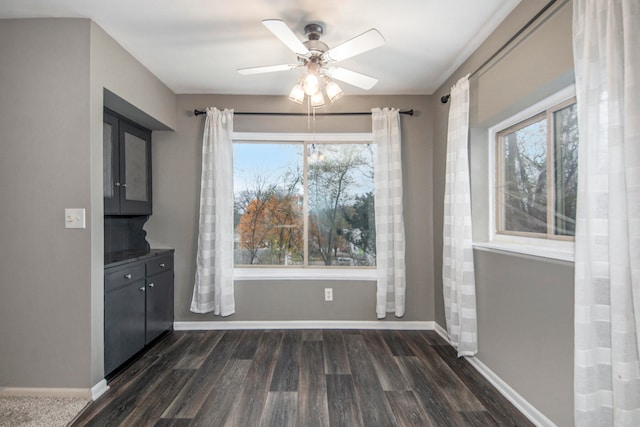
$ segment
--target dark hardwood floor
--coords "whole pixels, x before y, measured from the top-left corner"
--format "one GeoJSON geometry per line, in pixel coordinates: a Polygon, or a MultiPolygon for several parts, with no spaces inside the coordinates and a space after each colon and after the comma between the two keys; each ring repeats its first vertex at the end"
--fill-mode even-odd
{"type": "Polygon", "coordinates": [[[110,382],[110,390],[86,408],[71,425],[76,426],[354,426],[526,426],[533,425],[482,377],[466,360],[457,358],[454,349],[433,331],[281,330],[257,331],[173,332],[110,382]]]}

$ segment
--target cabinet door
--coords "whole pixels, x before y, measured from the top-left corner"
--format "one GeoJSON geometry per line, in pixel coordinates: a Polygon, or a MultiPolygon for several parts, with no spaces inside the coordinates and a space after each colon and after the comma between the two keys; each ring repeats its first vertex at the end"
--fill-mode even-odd
{"type": "Polygon", "coordinates": [[[114,116],[105,111],[104,113],[103,134],[103,182],[104,204],[104,215],[119,214],[120,184],[119,157],[119,136],[118,119],[114,116]]]}
{"type": "Polygon", "coordinates": [[[173,284],[174,276],[173,269],[147,278],[147,291],[146,296],[147,300],[146,335],[146,342],[147,344],[157,337],[163,332],[171,328],[173,324],[174,306],[173,293],[173,284]]]}
{"type": "Polygon", "coordinates": [[[111,372],[143,348],[145,344],[145,281],[138,281],[112,290],[105,294],[104,313],[104,362],[106,375],[111,372]]]}
{"type": "Polygon", "coordinates": [[[150,215],[152,203],[151,186],[151,135],[148,131],[121,120],[119,124],[120,148],[120,175],[121,179],[120,194],[120,210],[122,214],[137,215],[150,215]]]}

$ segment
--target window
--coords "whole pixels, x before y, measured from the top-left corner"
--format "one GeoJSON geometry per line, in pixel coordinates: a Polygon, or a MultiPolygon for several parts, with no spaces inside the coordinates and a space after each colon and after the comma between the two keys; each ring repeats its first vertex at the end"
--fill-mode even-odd
{"type": "Polygon", "coordinates": [[[575,228],[577,185],[578,127],[575,97],[547,108],[543,111],[496,133],[496,233],[500,234],[561,240],[573,240],[575,228]]]}
{"type": "Polygon", "coordinates": [[[376,263],[374,210],[374,183],[373,178],[374,146],[368,141],[327,140],[308,142],[288,139],[255,141],[234,140],[234,266],[239,267],[258,266],[299,267],[373,267],[376,263]]]}

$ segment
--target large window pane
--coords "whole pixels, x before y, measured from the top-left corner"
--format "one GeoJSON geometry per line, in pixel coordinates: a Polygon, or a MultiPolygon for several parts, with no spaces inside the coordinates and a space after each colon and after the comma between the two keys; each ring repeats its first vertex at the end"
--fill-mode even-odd
{"type": "Polygon", "coordinates": [[[578,128],[576,103],[554,112],[554,120],[555,180],[555,221],[554,234],[570,236],[575,235],[575,226],[577,191],[578,145],[578,128]]]}
{"type": "Polygon", "coordinates": [[[503,227],[505,231],[543,233],[547,233],[547,123],[546,119],[541,119],[509,133],[504,134],[502,138],[502,181],[499,189],[502,193],[503,208],[503,227]]]}
{"type": "Polygon", "coordinates": [[[303,173],[302,146],[297,144],[250,144],[234,143],[234,222],[235,238],[234,265],[300,265],[304,263],[303,226],[303,173]]]}
{"type": "Polygon", "coordinates": [[[375,259],[374,189],[373,172],[373,146],[369,144],[320,144],[307,146],[308,180],[309,265],[342,266],[375,266],[375,259]]]}
{"type": "Polygon", "coordinates": [[[355,267],[376,266],[373,164],[374,148],[373,144],[353,143],[236,143],[234,145],[234,221],[235,243],[234,262],[236,266],[264,265],[269,266],[328,266],[355,267]]]}

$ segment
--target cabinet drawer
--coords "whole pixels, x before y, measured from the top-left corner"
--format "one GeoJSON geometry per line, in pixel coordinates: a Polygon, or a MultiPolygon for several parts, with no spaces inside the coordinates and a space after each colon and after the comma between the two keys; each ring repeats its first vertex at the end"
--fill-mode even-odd
{"type": "Polygon", "coordinates": [[[105,292],[109,292],[122,286],[131,283],[141,280],[144,280],[145,274],[145,266],[141,262],[113,270],[105,270],[105,292]]]}
{"type": "Polygon", "coordinates": [[[149,276],[166,271],[173,269],[173,255],[168,255],[166,256],[160,256],[150,260],[146,261],[146,275],[149,276]]]}

